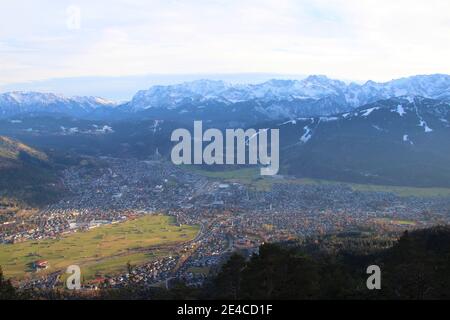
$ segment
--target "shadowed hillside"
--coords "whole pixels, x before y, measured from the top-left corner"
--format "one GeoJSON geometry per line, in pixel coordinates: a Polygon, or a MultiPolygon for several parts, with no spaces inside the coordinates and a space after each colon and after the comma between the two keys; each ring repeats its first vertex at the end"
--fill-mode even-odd
{"type": "Polygon", "coordinates": [[[38,205],[46,203],[57,196],[57,185],[58,181],[55,169],[46,154],[42,152],[11,138],[0,136],[0,196],[8,198],[13,198],[31,205],[38,205]]]}

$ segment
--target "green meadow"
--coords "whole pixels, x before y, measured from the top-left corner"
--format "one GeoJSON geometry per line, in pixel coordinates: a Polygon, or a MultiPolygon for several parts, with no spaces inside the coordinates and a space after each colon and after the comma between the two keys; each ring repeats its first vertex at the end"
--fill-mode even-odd
{"type": "Polygon", "coordinates": [[[316,185],[321,184],[325,185],[334,184],[340,184],[350,186],[354,191],[369,192],[386,192],[395,194],[402,197],[407,197],[411,196],[428,198],[429,197],[450,197],[450,188],[425,188],[419,187],[397,186],[378,185],[368,184],[360,184],[344,182],[306,178],[296,178],[282,179],[271,177],[264,177],[259,175],[259,169],[254,167],[250,168],[245,168],[234,170],[212,171],[205,170],[195,166],[184,166],[187,170],[211,178],[220,179],[232,182],[234,181],[242,183],[254,188],[259,191],[269,191],[273,185],[277,183],[306,184],[312,184],[316,185]]]}

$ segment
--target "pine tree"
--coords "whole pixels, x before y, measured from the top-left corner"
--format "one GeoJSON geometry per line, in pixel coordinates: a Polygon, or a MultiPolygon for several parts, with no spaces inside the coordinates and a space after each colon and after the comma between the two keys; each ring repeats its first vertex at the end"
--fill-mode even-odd
{"type": "Polygon", "coordinates": [[[11,283],[11,281],[5,279],[2,269],[0,265],[0,300],[14,300],[19,298],[15,288],[14,287],[11,283]]]}

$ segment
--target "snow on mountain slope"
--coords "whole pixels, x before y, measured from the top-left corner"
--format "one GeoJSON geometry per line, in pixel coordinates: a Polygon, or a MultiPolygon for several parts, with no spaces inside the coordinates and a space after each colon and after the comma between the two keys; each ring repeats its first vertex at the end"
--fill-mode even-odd
{"type": "MultiPolygon", "coordinates": [[[[100,98],[92,97],[80,97],[68,98],[50,93],[14,92],[0,95],[0,117],[9,117],[17,114],[38,112],[61,113],[73,116],[83,116],[93,113],[97,119],[113,116],[119,119],[136,114],[140,117],[179,120],[201,119],[205,120],[250,121],[255,122],[268,120],[315,116],[328,116],[339,113],[349,112],[358,107],[394,97],[405,97],[409,102],[418,96],[446,101],[450,101],[450,76],[444,74],[415,76],[394,80],[384,83],[378,83],[371,81],[361,85],[355,83],[347,84],[341,81],[330,79],[325,76],[310,76],[302,80],[272,80],[258,84],[232,84],[221,81],[201,80],[166,86],[154,86],[147,90],[139,91],[132,100],[117,107],[112,115],[110,111],[115,104],[100,98]]],[[[398,105],[396,111],[401,117],[405,111],[398,105]]]]}
{"type": "Polygon", "coordinates": [[[80,116],[98,109],[105,108],[111,108],[117,105],[115,103],[99,97],[73,97],[69,98],[51,93],[23,92],[12,92],[8,93],[0,94],[0,117],[6,117],[20,114],[45,112],[46,113],[60,113],[75,116],[80,116]]]}
{"type": "Polygon", "coordinates": [[[311,115],[328,115],[375,102],[380,100],[403,96],[419,96],[436,99],[450,99],[450,75],[430,75],[428,76],[417,76],[395,80],[384,83],[378,83],[370,81],[362,85],[353,83],[347,84],[341,81],[329,79],[325,76],[310,76],[303,80],[272,80],[259,84],[228,84],[222,81],[216,81],[202,80],[170,86],[156,86],[137,93],[131,101],[123,106],[124,110],[135,112],[156,108],[162,108],[173,110],[180,108],[187,104],[192,104],[204,107],[205,101],[212,105],[219,103],[226,106],[246,102],[259,102],[257,106],[265,108],[267,114],[292,117],[303,115],[301,111],[309,106],[314,105],[314,110],[307,111],[311,115]],[[295,102],[297,111],[287,110],[295,102]],[[280,107],[285,109],[280,111],[280,107]]]}
{"type": "Polygon", "coordinates": [[[370,81],[361,86],[354,85],[350,86],[347,92],[349,98],[348,101],[355,107],[380,100],[393,97],[410,96],[421,96],[427,98],[447,100],[450,99],[450,75],[434,74],[436,75],[421,75],[394,80],[384,83],[377,83],[370,81]]]}
{"type": "Polygon", "coordinates": [[[436,132],[448,131],[450,120],[450,102],[417,97],[411,100],[405,97],[400,97],[380,101],[356,109],[350,113],[343,113],[328,117],[298,118],[277,125],[282,130],[286,127],[295,126],[299,128],[298,133],[286,140],[292,140],[292,143],[299,140],[304,143],[310,142],[317,132],[322,132],[328,128],[333,128],[337,130],[354,130],[353,134],[356,138],[365,132],[372,134],[387,136],[395,132],[397,133],[391,139],[398,142],[398,138],[409,142],[411,137],[421,136],[436,132]]]}
{"type": "Polygon", "coordinates": [[[260,84],[249,85],[235,84],[228,84],[222,81],[199,80],[192,82],[175,85],[165,86],[155,86],[147,90],[141,91],[136,94],[129,105],[134,110],[162,107],[171,108],[187,100],[196,101],[217,100],[229,104],[252,100],[273,101],[303,99],[318,99],[330,96],[338,96],[342,95],[346,87],[345,83],[335,80],[331,80],[323,76],[311,76],[302,81],[290,80],[273,80],[260,84]]]}
{"type": "Polygon", "coordinates": [[[281,170],[293,175],[341,181],[419,186],[450,186],[450,124],[450,102],[424,98],[399,97],[380,101],[360,107],[349,113],[344,113],[328,117],[300,118],[281,123],[264,124],[265,128],[278,126],[280,130],[280,148],[281,170]]]}

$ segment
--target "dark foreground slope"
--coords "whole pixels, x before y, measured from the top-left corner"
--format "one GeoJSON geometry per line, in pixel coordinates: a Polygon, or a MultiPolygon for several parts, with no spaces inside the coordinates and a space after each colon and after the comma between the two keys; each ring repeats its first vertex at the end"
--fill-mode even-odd
{"type": "Polygon", "coordinates": [[[316,239],[299,244],[269,244],[261,246],[258,254],[247,260],[238,254],[233,255],[207,286],[198,290],[186,288],[181,285],[175,287],[169,292],[158,293],[153,297],[177,298],[224,299],[238,300],[243,299],[281,300],[286,299],[403,299],[407,300],[434,299],[450,299],[450,227],[436,227],[430,229],[406,232],[392,245],[386,240],[375,238],[347,238],[332,236],[316,239]],[[366,285],[367,277],[366,270],[369,265],[378,265],[381,269],[381,290],[368,290],[366,285]]]}
{"type": "Polygon", "coordinates": [[[209,292],[221,298],[254,299],[414,299],[450,299],[450,229],[446,227],[438,227],[430,229],[406,233],[390,248],[374,250],[373,246],[377,241],[355,239],[338,250],[329,250],[335,240],[326,240],[297,246],[267,245],[260,248],[260,254],[247,261],[237,256],[232,257],[213,282],[209,292]],[[369,265],[378,265],[381,269],[381,290],[368,290],[366,285],[367,277],[366,270],[369,265]]]}
{"type": "Polygon", "coordinates": [[[33,205],[45,203],[56,197],[58,180],[55,171],[46,154],[30,147],[21,142],[4,136],[0,136],[0,197],[13,198],[33,205]]]}
{"type": "Polygon", "coordinates": [[[122,289],[110,289],[106,287],[88,296],[82,293],[28,291],[18,293],[3,278],[0,282],[0,299],[10,298],[45,299],[159,299],[201,299],[205,300],[216,299],[239,300],[243,299],[260,300],[286,300],[347,299],[351,300],[370,299],[405,300],[440,299],[450,300],[450,228],[442,226],[405,233],[397,240],[383,239],[376,237],[363,237],[352,235],[330,235],[297,243],[267,244],[260,247],[259,252],[247,260],[239,254],[233,254],[203,288],[190,288],[181,283],[173,284],[169,290],[158,288],[145,288],[131,278],[122,289]],[[381,290],[368,290],[366,284],[369,275],[365,272],[370,265],[378,265],[381,270],[381,290]]]}

